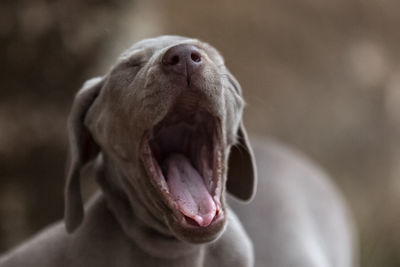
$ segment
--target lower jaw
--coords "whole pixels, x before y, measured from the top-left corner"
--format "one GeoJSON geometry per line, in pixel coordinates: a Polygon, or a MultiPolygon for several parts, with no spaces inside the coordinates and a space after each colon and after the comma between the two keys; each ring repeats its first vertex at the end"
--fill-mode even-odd
{"type": "Polygon", "coordinates": [[[159,226],[153,229],[172,240],[176,239],[187,243],[198,244],[210,242],[216,240],[223,232],[225,228],[226,217],[224,199],[220,197],[218,205],[219,209],[209,226],[204,227],[188,222],[188,217],[183,214],[176,208],[171,208],[171,198],[169,201],[163,195],[159,200],[156,210],[160,210],[165,216],[159,217],[160,214],[148,213],[151,217],[146,218],[159,226]]]}
{"type": "Polygon", "coordinates": [[[172,218],[168,223],[168,225],[171,230],[176,238],[182,241],[190,243],[197,244],[205,243],[213,241],[220,237],[224,230],[225,226],[225,213],[221,210],[220,214],[218,214],[210,225],[206,227],[202,227],[191,225],[188,223],[182,223],[177,221],[176,218],[172,218]]]}

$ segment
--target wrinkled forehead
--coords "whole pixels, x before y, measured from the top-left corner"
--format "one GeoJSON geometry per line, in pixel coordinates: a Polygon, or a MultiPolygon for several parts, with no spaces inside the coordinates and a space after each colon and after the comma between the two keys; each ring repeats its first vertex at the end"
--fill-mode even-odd
{"type": "Polygon", "coordinates": [[[156,53],[161,53],[171,47],[177,45],[187,43],[192,44],[205,51],[211,59],[212,58],[217,64],[223,64],[224,62],[222,57],[218,51],[213,47],[206,43],[200,41],[196,39],[179,36],[171,35],[166,35],[153,38],[145,39],[136,43],[132,46],[120,56],[120,60],[126,59],[130,57],[134,54],[139,52],[144,53],[150,56],[156,53]]]}

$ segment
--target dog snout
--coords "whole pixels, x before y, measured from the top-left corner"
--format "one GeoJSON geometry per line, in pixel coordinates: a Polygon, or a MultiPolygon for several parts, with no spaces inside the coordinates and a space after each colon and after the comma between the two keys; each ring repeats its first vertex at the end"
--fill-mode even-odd
{"type": "Polygon", "coordinates": [[[199,49],[192,45],[186,44],[182,44],[171,47],[167,50],[163,56],[162,63],[165,69],[172,71],[179,75],[185,76],[189,85],[190,83],[190,79],[193,73],[195,73],[203,64],[203,60],[199,49]]]}

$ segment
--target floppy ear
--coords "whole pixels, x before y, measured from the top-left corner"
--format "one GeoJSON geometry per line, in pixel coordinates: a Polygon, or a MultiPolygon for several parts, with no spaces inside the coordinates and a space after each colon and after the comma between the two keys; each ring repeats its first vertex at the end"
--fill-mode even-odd
{"type": "Polygon", "coordinates": [[[237,139],[237,143],[231,149],[228,161],[228,169],[227,190],[234,196],[244,201],[250,201],[254,197],[256,189],[257,181],[257,172],[256,168],[254,155],[247,136],[247,133],[242,122],[241,122],[238,130],[237,139]]]}
{"type": "Polygon", "coordinates": [[[83,219],[83,208],[80,184],[80,172],[83,166],[95,157],[99,153],[99,148],[88,129],[84,126],[84,120],[87,112],[98,95],[103,83],[101,78],[94,78],[87,81],[75,97],[68,121],[69,153],[69,162],[67,168],[67,175],[64,198],[65,196],[65,208],[64,217],[66,228],[69,233],[73,232],[81,223],[83,219]]]}

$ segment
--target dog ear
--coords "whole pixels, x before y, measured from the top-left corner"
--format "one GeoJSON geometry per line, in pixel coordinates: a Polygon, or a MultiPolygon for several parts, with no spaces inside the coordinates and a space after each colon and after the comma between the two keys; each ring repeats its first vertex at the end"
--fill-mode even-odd
{"type": "Polygon", "coordinates": [[[255,194],[257,182],[257,172],[254,155],[248,139],[246,129],[241,121],[238,131],[237,136],[237,142],[231,149],[228,161],[228,167],[227,190],[234,196],[244,201],[251,201],[255,194]]]}
{"type": "Polygon", "coordinates": [[[84,121],[86,114],[98,95],[103,84],[102,78],[94,78],[85,82],[80,91],[76,94],[68,120],[69,154],[69,161],[67,165],[67,175],[64,195],[65,199],[65,206],[64,217],[66,228],[69,233],[73,232],[81,223],[84,215],[80,184],[80,172],[83,166],[94,158],[99,152],[99,148],[88,129],[84,126],[84,121]]]}

